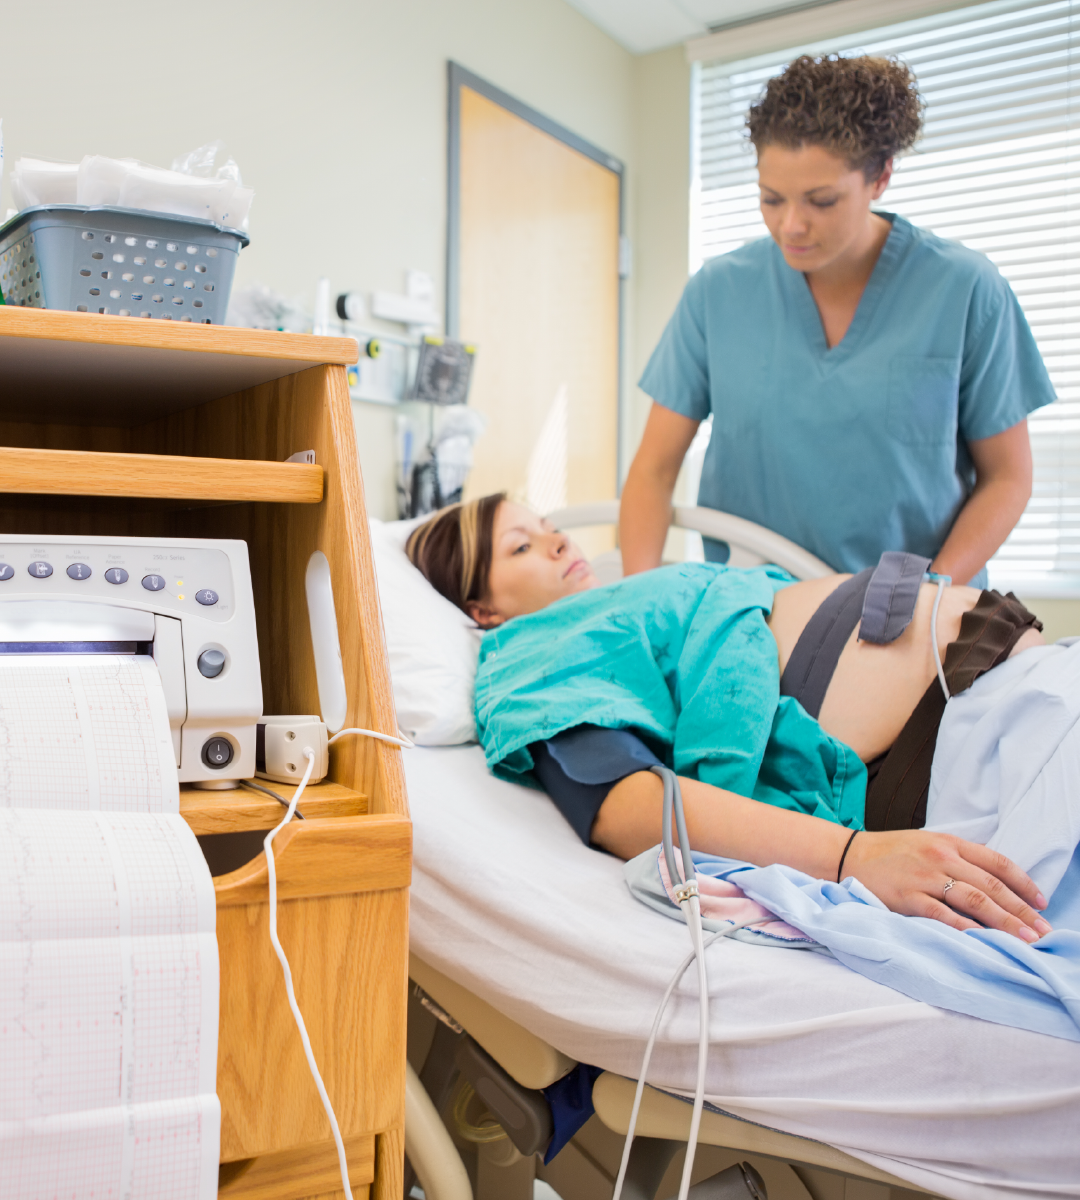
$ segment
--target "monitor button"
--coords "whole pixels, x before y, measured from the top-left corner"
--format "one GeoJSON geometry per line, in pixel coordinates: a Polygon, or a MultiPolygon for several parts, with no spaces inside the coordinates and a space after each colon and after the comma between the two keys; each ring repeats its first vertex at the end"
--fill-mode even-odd
{"type": "Polygon", "coordinates": [[[215,678],[221,674],[225,664],[225,656],[220,650],[208,649],[198,656],[197,664],[200,674],[207,678],[215,678]]]}

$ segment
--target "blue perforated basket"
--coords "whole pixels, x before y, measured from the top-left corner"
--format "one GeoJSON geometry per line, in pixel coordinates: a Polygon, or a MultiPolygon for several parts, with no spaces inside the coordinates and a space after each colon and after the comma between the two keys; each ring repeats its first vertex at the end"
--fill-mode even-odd
{"type": "Polygon", "coordinates": [[[245,233],[204,220],[124,208],[56,205],[25,209],[0,228],[0,284],[6,304],[11,305],[216,324],[224,323],[238,252],[250,242],[245,233]]]}

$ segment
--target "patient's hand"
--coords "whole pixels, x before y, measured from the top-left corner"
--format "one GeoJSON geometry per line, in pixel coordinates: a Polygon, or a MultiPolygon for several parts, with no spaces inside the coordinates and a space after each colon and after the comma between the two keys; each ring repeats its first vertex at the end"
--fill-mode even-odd
{"type": "Polygon", "coordinates": [[[843,873],[854,876],[896,913],[932,918],[960,930],[984,927],[1000,929],[1031,943],[1052,929],[1036,912],[1047,904],[1030,878],[1005,856],[980,845],[946,834],[912,830],[887,832],[860,832],[850,846],[843,873]],[[949,879],[955,884],[945,892],[949,879]]]}

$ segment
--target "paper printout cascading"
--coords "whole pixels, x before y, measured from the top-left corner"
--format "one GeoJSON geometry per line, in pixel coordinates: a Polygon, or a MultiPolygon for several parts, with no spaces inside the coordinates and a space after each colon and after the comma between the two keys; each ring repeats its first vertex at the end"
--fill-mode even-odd
{"type": "Polygon", "coordinates": [[[128,1200],[213,1200],[217,1192],[221,1108],[215,1093],[218,1021],[218,964],[213,883],[194,836],[179,814],[179,789],[165,701],[156,665],[145,655],[0,655],[0,1200],[113,1196],[128,1200]]]}

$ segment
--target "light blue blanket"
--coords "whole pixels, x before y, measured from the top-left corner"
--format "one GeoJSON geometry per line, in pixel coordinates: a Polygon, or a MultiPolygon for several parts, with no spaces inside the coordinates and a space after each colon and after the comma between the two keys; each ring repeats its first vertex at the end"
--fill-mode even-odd
{"type": "MultiPolygon", "coordinates": [[[[851,969],[916,999],[992,1021],[1080,1042],[1080,737],[1080,642],[1029,650],[986,675],[946,706],[934,761],[927,826],[994,846],[1028,872],[1051,902],[1045,915],[1055,930],[1032,946],[1004,933],[988,930],[956,931],[939,922],[894,914],[853,878],[839,884],[813,879],[789,867],[758,868],[728,859],[695,854],[698,872],[727,880],[788,923],[809,935],[851,969]]],[[[632,891],[654,907],[661,891],[655,849],[625,865],[632,891]]],[[[666,913],[681,921],[681,913],[671,904],[666,913]]]]}

